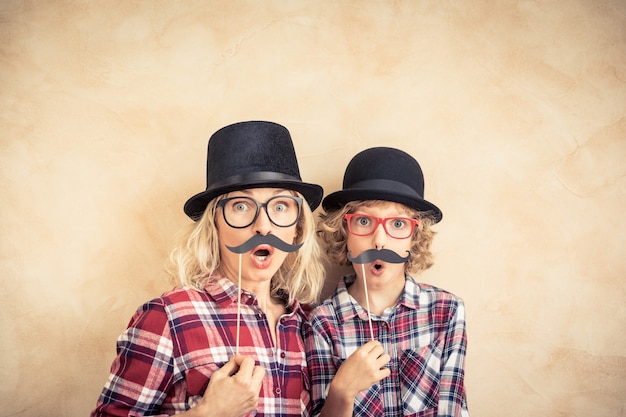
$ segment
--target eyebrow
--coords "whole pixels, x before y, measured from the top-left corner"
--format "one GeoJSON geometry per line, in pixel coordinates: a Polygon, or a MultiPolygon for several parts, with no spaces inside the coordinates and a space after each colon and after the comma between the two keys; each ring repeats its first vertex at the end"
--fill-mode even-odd
{"type": "MultiPolygon", "coordinates": [[[[274,196],[279,195],[285,192],[290,193],[288,194],[295,193],[295,191],[287,189],[276,189],[276,190],[272,195],[274,196]]],[[[247,195],[251,195],[252,193],[253,188],[250,188],[246,189],[233,191],[228,195],[232,197],[231,193],[240,192],[247,195]]],[[[265,188],[273,188],[271,187],[262,187],[265,188]]]]}

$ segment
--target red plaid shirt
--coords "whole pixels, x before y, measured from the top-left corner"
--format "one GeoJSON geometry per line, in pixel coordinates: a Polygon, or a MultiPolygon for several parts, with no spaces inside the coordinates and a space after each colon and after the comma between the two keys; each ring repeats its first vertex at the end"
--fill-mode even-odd
{"type": "MultiPolygon", "coordinates": [[[[353,415],[362,417],[399,416],[430,417],[440,416],[453,417],[468,417],[464,385],[464,362],[466,350],[465,312],[462,300],[447,292],[428,285],[415,283],[412,278],[407,277],[403,293],[395,306],[386,310],[382,316],[372,315],[374,337],[380,342],[392,359],[387,366],[391,371],[391,375],[358,394],[355,399],[353,415]]],[[[312,414],[319,415],[327,396],[330,383],[341,364],[358,348],[371,339],[367,312],[347,293],[347,288],[356,278],[352,275],[341,280],[334,295],[314,310],[306,329],[305,341],[311,382],[312,414]]]]}
{"type": "MultiPolygon", "coordinates": [[[[111,367],[111,373],[91,416],[159,416],[176,414],[189,409],[200,401],[213,372],[220,368],[235,354],[237,315],[237,288],[229,279],[219,277],[202,292],[192,289],[176,289],[143,305],[133,316],[127,329],[119,338],[117,344],[117,355],[111,367]]],[[[266,316],[261,310],[254,295],[244,291],[242,295],[240,339],[240,353],[254,358],[257,365],[263,365],[266,371],[261,390],[257,412],[249,415],[291,417],[309,415],[308,378],[301,331],[307,316],[296,301],[281,318],[277,326],[277,346],[274,346],[266,316]]]]}

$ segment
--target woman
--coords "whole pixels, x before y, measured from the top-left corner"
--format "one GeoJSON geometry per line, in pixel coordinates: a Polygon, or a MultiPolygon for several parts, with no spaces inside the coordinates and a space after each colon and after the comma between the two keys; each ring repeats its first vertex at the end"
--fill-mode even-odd
{"type": "Polygon", "coordinates": [[[185,230],[170,257],[170,271],[178,283],[173,290],[145,304],[134,315],[127,329],[118,340],[118,354],[112,365],[111,373],[92,416],[186,415],[191,416],[300,416],[309,414],[309,398],[306,364],[301,333],[305,318],[304,305],[315,303],[322,286],[323,275],[312,212],[319,205],[323,191],[320,186],[302,182],[290,134],[286,128],[272,122],[252,121],[226,126],[212,135],[208,146],[206,190],[190,198],[183,209],[194,222],[185,230]]]}

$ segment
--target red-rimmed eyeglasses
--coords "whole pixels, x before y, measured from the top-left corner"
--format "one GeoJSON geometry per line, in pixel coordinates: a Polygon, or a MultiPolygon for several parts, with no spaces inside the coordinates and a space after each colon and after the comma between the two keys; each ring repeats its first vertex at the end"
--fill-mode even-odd
{"type": "Polygon", "coordinates": [[[352,213],[344,215],[349,233],[358,236],[368,236],[374,233],[380,223],[389,237],[397,239],[404,239],[411,236],[415,227],[418,223],[417,219],[402,217],[395,217],[381,218],[364,214],[352,213]]]}

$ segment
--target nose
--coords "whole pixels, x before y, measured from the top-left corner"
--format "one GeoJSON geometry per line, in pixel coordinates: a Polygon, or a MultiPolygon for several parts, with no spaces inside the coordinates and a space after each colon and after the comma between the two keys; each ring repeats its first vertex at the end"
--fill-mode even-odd
{"type": "Polygon", "coordinates": [[[259,234],[266,235],[270,233],[272,226],[272,224],[266,211],[264,208],[259,208],[259,212],[257,217],[253,224],[253,228],[254,232],[259,234]]]}
{"type": "Polygon", "coordinates": [[[382,223],[378,223],[380,224],[377,224],[373,234],[373,243],[376,249],[380,249],[379,250],[384,248],[387,240],[387,234],[382,223]]]}

